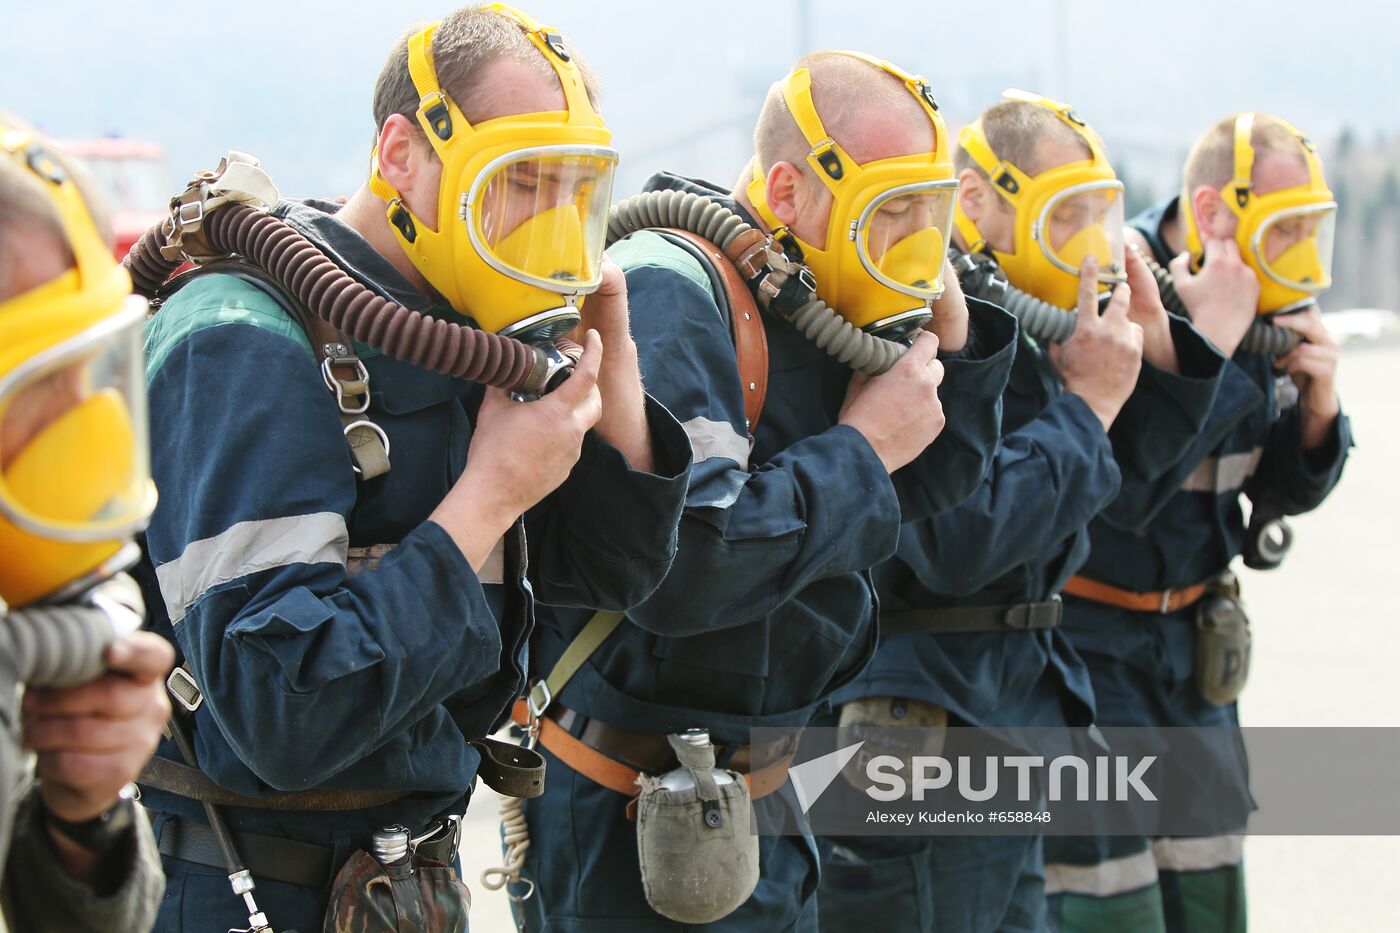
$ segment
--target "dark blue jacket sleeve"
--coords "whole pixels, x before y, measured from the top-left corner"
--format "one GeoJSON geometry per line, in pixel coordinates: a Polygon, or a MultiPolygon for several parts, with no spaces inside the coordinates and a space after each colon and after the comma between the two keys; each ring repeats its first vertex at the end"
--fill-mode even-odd
{"type": "Polygon", "coordinates": [[[969,297],[969,334],[967,347],[957,353],[940,355],[945,368],[945,378],[938,391],[947,423],[941,433],[919,457],[894,473],[893,479],[905,521],[916,520],[950,508],[970,496],[985,476],[998,446],[1001,420],[1001,398],[1009,378],[1016,349],[1017,323],[1012,315],[993,304],[969,297]]]}
{"type": "Polygon", "coordinates": [[[1323,444],[1312,450],[1302,449],[1300,414],[1295,404],[1281,414],[1272,426],[1258,468],[1246,483],[1244,491],[1256,509],[1273,516],[1302,514],[1315,508],[1324,500],[1339,480],[1353,442],[1349,418],[1343,413],[1339,413],[1323,444]]]}
{"type": "Polygon", "coordinates": [[[1126,486],[1149,483],[1161,476],[1184,457],[1210,417],[1227,362],[1226,358],[1185,319],[1169,314],[1171,333],[1178,360],[1179,372],[1173,373],[1157,368],[1144,360],[1134,391],[1115,420],[1109,433],[1126,486]]]}
{"type": "Polygon", "coordinates": [[[561,488],[526,515],[534,593],[540,601],[556,605],[623,611],[645,599],[664,578],[675,554],[678,523],[689,479],[691,448],[683,429],[661,404],[648,397],[646,415],[652,438],[654,473],[634,471],[623,455],[592,433],[586,436],[580,459],[561,488]]]}
{"type": "Polygon", "coordinates": [[[1005,573],[1049,551],[1082,528],[1114,497],[1119,487],[1119,471],[1099,419],[1078,396],[1066,395],[1053,400],[1038,417],[1004,438],[987,478],[964,503],[930,518],[906,523],[902,528],[897,555],[929,590],[955,597],[973,596],[1005,573]]]}
{"type": "Polygon", "coordinates": [[[1171,467],[1154,480],[1147,482],[1126,483],[1118,498],[1102,513],[1102,518],[1111,525],[1123,530],[1137,532],[1143,531],[1181,488],[1185,481],[1256,408],[1266,402],[1265,393],[1235,361],[1231,360],[1225,363],[1209,414],[1201,430],[1171,467]]]}
{"type": "Polygon", "coordinates": [[[205,706],[242,762],[272,788],[288,791],[317,786],[432,713],[451,693],[492,676],[500,666],[501,638],[482,586],[460,551],[440,526],[424,521],[373,569],[350,578],[346,570],[347,518],[356,503],[356,487],[339,419],[306,348],[279,334],[244,324],[223,324],[194,332],[177,346],[151,379],[152,463],[161,498],[148,533],[149,550],[180,648],[205,697],[205,706]]]}
{"type": "Polygon", "coordinates": [[[626,271],[635,333],[648,390],[677,416],[691,441],[694,459],[676,558],[664,582],[651,597],[628,613],[632,622],[659,635],[682,636],[731,627],[763,618],[817,579],[867,569],[892,554],[898,534],[899,508],[893,487],[879,458],[860,432],[839,424],[793,443],[763,463],[751,463],[735,350],[727,326],[710,292],[685,275],[663,266],[643,264],[626,271]]]}

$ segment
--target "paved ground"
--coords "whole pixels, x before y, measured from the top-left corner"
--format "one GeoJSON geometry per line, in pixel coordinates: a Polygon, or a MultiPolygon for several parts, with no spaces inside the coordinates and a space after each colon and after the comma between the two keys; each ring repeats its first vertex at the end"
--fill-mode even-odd
{"type": "MultiPolygon", "coordinates": [[[[1341,376],[1343,400],[1352,415],[1361,446],[1354,452],[1341,487],[1318,513],[1295,519],[1296,545],[1285,567],[1268,575],[1245,571],[1245,594],[1256,632],[1252,679],[1242,703],[1242,719],[1248,725],[1341,725],[1400,726],[1400,608],[1400,565],[1400,413],[1400,343],[1349,348],[1344,355],[1341,376]]],[[[1269,933],[1400,930],[1400,894],[1393,885],[1400,862],[1400,837],[1252,837],[1246,847],[1252,929],[1269,933]]],[[[470,810],[463,848],[466,876],[474,892],[473,930],[483,933],[512,930],[505,895],[482,889],[478,875],[498,854],[494,802],[486,790],[470,810]]]]}

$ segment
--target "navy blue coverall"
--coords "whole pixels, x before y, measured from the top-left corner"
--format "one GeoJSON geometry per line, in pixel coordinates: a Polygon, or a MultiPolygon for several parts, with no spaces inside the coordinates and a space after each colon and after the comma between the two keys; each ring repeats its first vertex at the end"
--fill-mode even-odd
{"type": "MultiPolygon", "coordinates": [[[[1208,421],[1185,455],[1153,484],[1128,490],[1090,526],[1091,553],[1081,573],[1090,579],[1141,593],[1185,587],[1219,576],[1243,550],[1246,528],[1239,497],[1243,493],[1256,509],[1275,516],[1300,514],[1318,506],[1339,479],[1352,440],[1348,418],[1340,413],[1326,441],[1315,450],[1303,450],[1292,379],[1275,374],[1271,357],[1239,350],[1228,363],[1208,421]]],[[[1066,929],[1177,929],[1242,930],[1245,916],[1240,837],[1164,839],[1116,836],[1099,838],[1059,837],[1046,841],[1047,882],[1054,919],[1066,929]]],[[[1101,726],[1237,727],[1237,705],[1214,706],[1199,695],[1195,682],[1195,606],[1167,613],[1140,612],[1066,595],[1063,628],[1089,667],[1101,726]]],[[[1187,783],[1218,802],[1232,800],[1243,821],[1252,806],[1242,745],[1219,746],[1213,773],[1167,773],[1166,780],[1187,783]]],[[[1173,258],[1161,234],[1162,221],[1176,212],[1177,200],[1172,198],[1129,221],[1147,240],[1158,264],[1173,258]]]]}
{"type": "MultiPolygon", "coordinates": [[[[695,458],[675,563],[666,580],[596,652],[557,700],[565,708],[616,727],[659,733],[706,727],[716,744],[748,743],[750,727],[803,727],[831,692],[860,672],[874,651],[874,593],[868,570],[889,556],[896,546],[901,514],[928,515],[953,506],[977,488],[995,448],[1000,422],[999,400],[1014,352],[1014,319],[994,306],[972,300],[969,347],[945,357],[946,378],[940,390],[948,426],[921,457],[891,477],[861,433],[837,421],[852,373],[786,322],[765,313],[770,372],[766,406],[750,444],[733,342],[703,269],[689,254],[646,231],[613,248],[612,254],[626,272],[643,373],[649,389],[675,413],[691,438],[695,458]]],[[[626,797],[602,787],[551,757],[545,796],[525,802],[532,840],[523,874],[540,887],[524,907],[530,931],[675,930],[678,926],[649,909],[640,883],[635,825],[625,817],[626,797]]],[[[714,929],[778,931],[814,930],[818,858],[811,834],[760,838],[762,876],[753,897],[714,929]]],[[[542,613],[531,665],[537,677],[546,674],[587,618],[582,613],[542,613]]],[[[755,804],[778,824],[786,816],[805,826],[789,786],[755,804]]],[[[660,174],[647,187],[689,190],[738,208],[721,188],[660,174]]]]}
{"type": "MultiPolygon", "coordinates": [[[[334,398],[327,390],[305,334],[273,296],[240,278],[211,272],[176,292],[146,327],[154,476],[162,495],[147,537],[158,592],[146,593],[160,632],[172,639],[205,699],[190,721],[200,769],[223,787],[254,798],[316,788],[398,790],[408,796],[367,810],[301,813],[228,807],[227,820],[234,828],[328,848],[331,874],[380,827],[399,822],[416,833],[438,815],[463,813],[480,758],[469,742],[497,728],[523,687],[535,595],[561,605],[624,609],[647,597],[669,568],[689,470],[690,446],[678,424],[658,403],[647,402],[657,474],[635,472],[616,450],[590,434],[566,484],[527,514],[529,576],[522,578],[514,533],[478,575],[443,529],[427,519],[464,469],[482,388],[359,347],[373,394],[368,414],[390,439],[390,473],[357,483],[334,398]],[[354,574],[346,554],[373,545],[395,545],[381,560],[354,574]]],[[[452,320],[451,309],[433,306],[335,214],[335,204],[283,202],[275,210],[364,285],[411,308],[452,320]]],[[[222,930],[246,926],[247,915],[220,868],[166,857],[169,882],[157,929],[222,930]]],[[[332,878],[305,887],[257,877],[257,898],[276,929],[319,930],[332,878]]],[[[177,821],[205,822],[197,801],[148,788],[143,796],[159,838],[177,821]]],[[[181,760],[168,740],[158,754],[181,760]]]]}
{"type": "MultiPolygon", "coordinates": [[[[1030,603],[1050,600],[1089,555],[1088,522],[1124,489],[1151,482],[1176,460],[1199,432],[1215,397],[1226,360],[1184,320],[1173,317],[1170,324],[1180,371],[1172,374],[1144,362],[1137,385],[1108,433],[1081,397],[1066,393],[1043,347],[1023,333],[1003,405],[1003,440],[987,479],[966,503],[932,518],[905,522],[896,555],[875,571],[881,611],[1030,603]]],[[[824,931],[850,930],[859,917],[877,921],[881,929],[919,931],[1036,931],[1046,919],[1039,835],[1015,836],[877,836],[831,839],[824,865],[820,912],[824,931]]],[[[1093,701],[1086,669],[1062,632],[1051,630],[937,634],[921,632],[883,637],[873,663],[858,680],[837,692],[834,704],[867,697],[910,698],[948,709],[950,726],[1085,726],[1092,719],[1093,701]]]]}

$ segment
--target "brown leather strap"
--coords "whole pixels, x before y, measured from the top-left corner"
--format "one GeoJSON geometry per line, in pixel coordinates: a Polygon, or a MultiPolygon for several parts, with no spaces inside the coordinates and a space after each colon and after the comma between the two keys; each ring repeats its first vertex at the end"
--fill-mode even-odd
{"type": "Polygon", "coordinates": [[[385,804],[408,796],[407,792],[390,790],[312,790],[266,797],[252,797],[236,793],[216,784],[206,775],[197,769],[164,758],[156,757],[150,760],[137,779],[139,785],[221,806],[231,806],[280,811],[342,811],[361,810],[385,804]]]}
{"type": "Polygon", "coordinates": [[[730,326],[735,347],[749,433],[756,430],[766,398],[769,368],[768,349],[765,330],[756,300],[740,270],[715,244],[692,232],[677,228],[664,228],[666,233],[683,239],[705,255],[719,274],[730,311],[730,326]]]}
{"type": "MultiPolygon", "coordinates": [[[[540,719],[538,741],[565,765],[600,785],[628,797],[635,797],[639,791],[637,781],[642,771],[615,759],[573,735],[550,715],[540,719]]],[[[744,774],[749,785],[751,799],[758,800],[779,790],[786,781],[788,768],[795,756],[797,742],[793,740],[791,747],[763,757],[772,759],[756,771],[747,771],[754,758],[751,748],[744,745],[734,756],[727,766],[744,774]]],[[[513,719],[520,725],[528,725],[528,709],[522,699],[513,707],[513,719]]],[[[661,745],[666,745],[665,736],[658,733],[626,733],[659,740],[661,745]]],[[[668,764],[646,770],[659,773],[676,765],[673,757],[668,764]]],[[[628,758],[651,757],[649,753],[631,749],[628,758]]],[[[589,720],[585,728],[585,733],[596,720],[589,720]]],[[[628,731],[613,729],[614,734],[628,731]]],[[[559,709],[556,703],[550,712],[559,709]]]]}
{"type": "MultiPolygon", "coordinates": [[[[539,721],[539,744],[546,748],[568,767],[595,782],[619,794],[629,797],[636,796],[639,791],[637,782],[641,772],[606,756],[575,738],[559,726],[553,719],[546,717],[539,721]]],[[[517,701],[514,710],[514,719],[523,726],[529,719],[523,701],[517,701]]]]}
{"type": "Polygon", "coordinates": [[[1162,591],[1140,592],[1124,589],[1077,575],[1070,578],[1064,588],[1063,592],[1088,600],[1138,611],[1167,614],[1192,605],[1204,595],[1208,584],[1201,583],[1179,588],[1170,588],[1162,591]]]}

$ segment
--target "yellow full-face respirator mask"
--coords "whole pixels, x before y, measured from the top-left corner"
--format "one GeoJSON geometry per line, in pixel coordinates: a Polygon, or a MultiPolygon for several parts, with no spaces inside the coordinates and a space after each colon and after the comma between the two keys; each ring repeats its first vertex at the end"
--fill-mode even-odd
{"type": "Polygon", "coordinates": [[[980,119],[962,129],[957,141],[1014,213],[1014,238],[1010,253],[990,248],[976,224],[958,204],[955,223],[971,253],[989,250],[1013,286],[1065,311],[1076,309],[1080,270],[1088,258],[1096,259],[1101,292],[1126,279],[1124,248],[1124,190],[1093,131],[1070,105],[1011,88],[1003,97],[1049,109],[1083,141],[1090,158],[1068,162],[1030,176],[1023,169],[1000,157],[992,148],[980,119]]]}
{"type": "Polygon", "coordinates": [[[924,109],[933,131],[932,150],[858,164],[827,132],[814,105],[808,69],[797,69],[784,78],[783,93],[789,111],[810,147],[806,162],[831,195],[830,214],[822,244],[805,242],[779,221],[768,203],[766,171],[755,158],[753,179],[746,191],[751,204],[789,251],[795,245],[801,256],[794,256],[812,271],[818,296],[855,327],[896,340],[930,320],[932,302],[942,295],[944,270],[957,190],[945,126],[926,80],[887,62],[857,52],[842,52],[877,67],[899,79],[924,109]]]}
{"type": "MultiPolygon", "coordinates": [[[[1256,273],[1260,286],[1258,309],[1260,315],[1291,311],[1312,303],[1318,294],[1330,287],[1337,204],[1325,181],[1322,164],[1309,138],[1284,121],[1278,120],[1298,140],[1298,155],[1307,169],[1307,183],[1260,194],[1252,189],[1256,155],[1252,142],[1255,113],[1242,113],[1235,119],[1233,147],[1234,173],[1232,181],[1220,190],[1221,202],[1237,219],[1235,238],[1243,261],[1256,273]]],[[[1204,258],[1204,248],[1190,191],[1184,191],[1180,201],[1193,268],[1199,269],[1204,258]]]]}
{"type": "Polygon", "coordinates": [[[80,588],[122,569],[132,555],[131,537],[145,526],[155,506],[155,488],[150,478],[144,370],[141,337],[147,302],[131,294],[131,280],[97,232],[75,181],[30,132],[0,124],[0,157],[33,176],[55,205],[75,266],[58,277],[0,303],[0,602],[14,608],[80,588]]]}
{"type": "Polygon", "coordinates": [[[577,325],[582,297],[598,288],[617,153],[610,145],[611,134],[589,100],[582,74],[557,32],[502,4],[490,8],[515,20],[552,67],[562,89],[566,110],[503,116],[472,125],[440,85],[433,64],[434,23],[409,38],[409,73],[421,98],[416,117],[442,166],[436,229],[414,214],[379,172],[377,150],[372,160],[371,191],[387,203],[387,214],[403,250],[435,290],[458,312],[475,320],[482,329],[533,342],[547,342],[577,325]]]}

